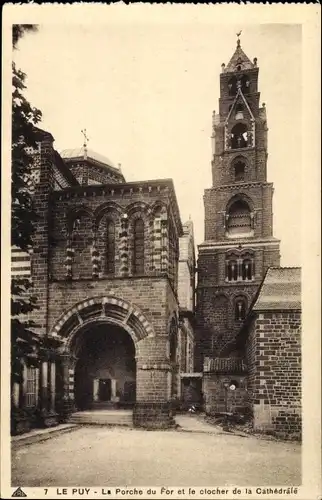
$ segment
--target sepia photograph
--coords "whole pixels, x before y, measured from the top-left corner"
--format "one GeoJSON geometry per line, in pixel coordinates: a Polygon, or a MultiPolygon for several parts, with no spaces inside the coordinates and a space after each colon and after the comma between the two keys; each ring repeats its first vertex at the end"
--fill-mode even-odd
{"type": "MultiPolygon", "coordinates": [[[[11,496],[47,497],[130,498],[301,498],[305,441],[303,432],[304,392],[303,331],[313,344],[316,330],[303,328],[303,264],[305,257],[303,227],[310,219],[305,210],[303,171],[305,111],[303,107],[304,29],[301,22],[246,21],[242,14],[222,23],[220,6],[214,6],[197,21],[185,5],[158,18],[159,5],[147,10],[147,19],[107,4],[96,18],[88,5],[88,18],[76,6],[56,6],[56,15],[19,17],[18,5],[10,23],[9,71],[10,129],[8,186],[10,201],[7,215],[9,272],[7,417],[10,454],[7,474],[11,496]]],[[[316,478],[312,500],[318,498],[320,480],[316,478]]]]}

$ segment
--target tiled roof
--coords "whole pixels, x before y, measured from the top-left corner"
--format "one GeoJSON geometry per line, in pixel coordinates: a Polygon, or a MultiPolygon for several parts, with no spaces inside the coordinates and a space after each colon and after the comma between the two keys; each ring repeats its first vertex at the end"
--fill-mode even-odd
{"type": "Polygon", "coordinates": [[[269,268],[264,279],[258,296],[253,308],[254,311],[269,310],[294,310],[301,309],[301,268],[281,268],[269,268]]]}
{"type": "Polygon", "coordinates": [[[247,368],[242,359],[232,358],[210,358],[206,357],[204,361],[204,372],[228,373],[243,373],[247,371],[247,368]]]}
{"type": "MultiPolygon", "coordinates": [[[[90,149],[87,149],[87,157],[88,159],[92,159],[104,165],[106,165],[113,168],[117,170],[119,170],[110,159],[90,149]]],[[[71,149],[66,149],[60,152],[61,157],[66,160],[71,159],[76,159],[80,158],[83,159],[84,157],[84,149],[82,146],[81,148],[71,149]]]]}

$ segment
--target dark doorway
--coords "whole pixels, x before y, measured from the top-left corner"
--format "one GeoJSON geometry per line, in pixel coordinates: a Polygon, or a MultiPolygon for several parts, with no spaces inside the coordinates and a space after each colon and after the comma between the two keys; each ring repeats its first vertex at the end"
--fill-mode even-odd
{"type": "Polygon", "coordinates": [[[110,401],[111,397],[111,379],[100,379],[99,382],[99,400],[102,401],[110,401]]]}
{"type": "Polygon", "coordinates": [[[77,409],[84,410],[95,408],[100,405],[109,404],[120,407],[124,404],[135,403],[136,397],[136,372],[135,345],[129,334],[121,327],[107,323],[88,326],[80,338],[75,355],[78,359],[75,371],[75,397],[77,409]]]}

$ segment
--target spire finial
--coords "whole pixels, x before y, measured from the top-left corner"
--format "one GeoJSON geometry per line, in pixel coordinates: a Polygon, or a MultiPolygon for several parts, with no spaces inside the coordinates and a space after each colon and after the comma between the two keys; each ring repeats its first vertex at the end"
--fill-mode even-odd
{"type": "Polygon", "coordinates": [[[84,159],[88,158],[87,157],[87,146],[89,139],[87,135],[86,129],[82,129],[81,132],[83,134],[84,138],[83,149],[84,147],[84,159]]]}
{"type": "Polygon", "coordinates": [[[237,38],[237,47],[240,47],[240,36],[242,32],[242,30],[240,30],[237,34],[236,32],[237,38]]]}

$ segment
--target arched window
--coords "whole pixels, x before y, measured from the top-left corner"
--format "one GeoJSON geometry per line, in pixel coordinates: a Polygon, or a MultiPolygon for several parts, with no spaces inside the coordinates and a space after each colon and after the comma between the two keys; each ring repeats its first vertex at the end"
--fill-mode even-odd
{"type": "Polygon", "coordinates": [[[242,62],[243,62],[240,56],[237,60],[236,67],[236,69],[238,72],[241,71],[242,67],[242,62]]]}
{"type": "Polygon", "coordinates": [[[115,225],[113,221],[107,221],[106,242],[106,273],[109,274],[114,274],[115,272],[115,225]]]}
{"type": "Polygon", "coordinates": [[[134,224],[134,234],[133,257],[133,274],[144,274],[144,223],[142,219],[137,219],[134,224]]]}
{"type": "Polygon", "coordinates": [[[250,83],[249,79],[245,74],[241,79],[241,89],[243,94],[248,94],[250,91],[250,83]]]}
{"type": "Polygon", "coordinates": [[[231,133],[231,148],[234,149],[244,148],[248,146],[248,132],[247,125],[243,123],[238,123],[232,128],[231,133]]]}
{"type": "Polygon", "coordinates": [[[252,229],[251,212],[247,202],[241,199],[237,199],[230,207],[228,214],[228,219],[227,230],[229,235],[232,236],[243,235],[243,236],[252,234],[252,229]]]}
{"type": "Polygon", "coordinates": [[[246,297],[237,297],[235,301],[234,313],[235,321],[242,321],[244,320],[246,316],[247,306],[247,302],[245,298],[246,297]]]}
{"type": "Polygon", "coordinates": [[[242,261],[242,267],[241,265],[242,275],[242,279],[245,280],[252,280],[254,276],[254,266],[253,261],[249,258],[244,258],[242,261]]]}
{"type": "Polygon", "coordinates": [[[227,280],[230,281],[237,281],[238,277],[238,267],[237,260],[231,259],[227,261],[227,280]]]}
{"type": "Polygon", "coordinates": [[[244,108],[242,104],[238,104],[236,107],[236,111],[235,118],[237,120],[243,119],[244,117],[244,108]]]}
{"type": "Polygon", "coordinates": [[[234,165],[234,177],[235,181],[243,181],[245,177],[245,164],[244,162],[239,160],[240,161],[235,162],[234,165]]]}
{"type": "Polygon", "coordinates": [[[229,80],[228,85],[228,90],[229,96],[232,96],[236,95],[237,91],[237,80],[235,76],[234,76],[229,80]]]}

